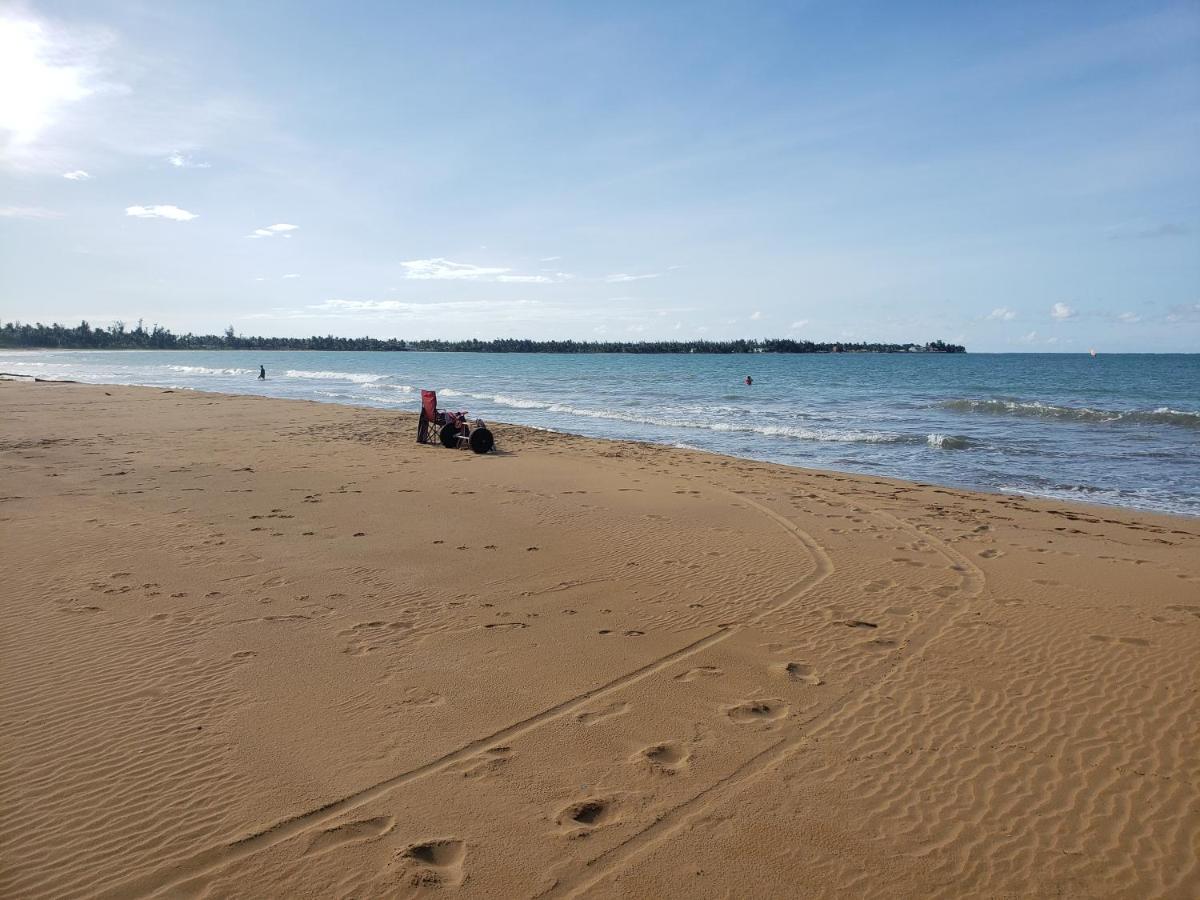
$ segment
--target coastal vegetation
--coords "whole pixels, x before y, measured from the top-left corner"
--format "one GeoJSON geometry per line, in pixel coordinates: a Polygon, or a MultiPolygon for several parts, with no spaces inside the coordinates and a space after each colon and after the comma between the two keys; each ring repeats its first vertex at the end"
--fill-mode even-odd
{"type": "Polygon", "coordinates": [[[513,339],[419,340],[335,337],[331,335],[304,337],[270,337],[238,335],[231,326],[220,335],[175,334],[157,323],[147,329],[141,319],[133,329],[118,321],[105,328],[95,328],[85,321],[73,327],[56,324],[7,322],[0,326],[0,348],[160,350],[310,350],[333,351],[421,351],[511,353],[697,353],[720,354],[760,353],[889,353],[912,352],[963,353],[966,347],[937,340],[921,344],[914,343],[848,342],[833,343],[785,338],[672,341],[594,341],[513,339]]]}

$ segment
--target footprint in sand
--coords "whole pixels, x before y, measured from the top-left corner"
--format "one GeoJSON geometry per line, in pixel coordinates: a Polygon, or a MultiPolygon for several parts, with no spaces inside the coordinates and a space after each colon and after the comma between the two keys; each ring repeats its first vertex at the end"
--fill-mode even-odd
{"type": "Polygon", "coordinates": [[[458,838],[438,838],[410,845],[397,853],[397,859],[410,873],[409,879],[412,886],[458,885],[463,881],[466,852],[466,843],[458,838]]]}
{"type": "Polygon", "coordinates": [[[381,816],[348,823],[323,831],[313,839],[303,854],[307,856],[323,854],[348,843],[375,840],[391,831],[395,823],[394,818],[390,816],[381,816]]]}
{"type": "Polygon", "coordinates": [[[783,675],[791,680],[814,686],[818,686],[824,683],[822,679],[813,672],[813,668],[809,665],[796,662],[787,662],[778,665],[777,669],[783,675]]]}
{"type": "Polygon", "coordinates": [[[648,763],[651,769],[656,772],[667,775],[673,775],[685,768],[690,757],[690,752],[677,742],[669,741],[649,746],[640,751],[635,757],[635,762],[648,763]]]}
{"type": "Polygon", "coordinates": [[[567,836],[573,838],[583,837],[600,827],[617,821],[617,802],[610,798],[590,798],[572,804],[561,811],[556,820],[562,832],[567,836]]]}
{"type": "Polygon", "coordinates": [[[674,677],[674,680],[687,682],[696,680],[702,678],[723,676],[723,670],[714,666],[699,666],[691,669],[674,677]]]}
{"type": "Polygon", "coordinates": [[[990,559],[997,558],[1004,555],[1002,551],[994,548],[992,549],[986,549],[978,553],[979,558],[990,559]]]}
{"type": "Polygon", "coordinates": [[[576,721],[585,726],[591,726],[612,717],[624,714],[630,710],[629,704],[624,702],[616,702],[601,708],[584,711],[575,716],[576,721]]]}
{"type": "Polygon", "coordinates": [[[746,701],[726,709],[726,714],[735,722],[739,724],[749,724],[776,721],[788,715],[789,711],[788,705],[777,699],[755,699],[746,701]]]}

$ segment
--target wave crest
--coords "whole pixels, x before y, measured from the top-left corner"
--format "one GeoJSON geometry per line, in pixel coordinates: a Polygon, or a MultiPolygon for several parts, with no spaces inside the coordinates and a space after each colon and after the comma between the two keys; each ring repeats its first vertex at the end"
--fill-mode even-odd
{"type": "Polygon", "coordinates": [[[926,441],[929,446],[937,449],[948,450],[957,450],[966,449],[972,446],[972,442],[966,436],[958,435],[949,435],[938,433],[932,433],[926,436],[926,441]]]}
{"type": "Polygon", "coordinates": [[[259,371],[245,368],[215,368],[199,366],[175,365],[168,365],[167,368],[173,371],[190,374],[229,375],[257,375],[259,371]]]}
{"type": "Polygon", "coordinates": [[[1026,401],[1002,399],[957,399],[945,401],[938,405],[942,408],[959,412],[1051,419],[1084,423],[1107,424],[1112,423],[1165,424],[1191,428],[1200,428],[1200,412],[1182,411],[1163,406],[1152,410],[1109,410],[1086,407],[1062,406],[1035,401],[1026,401]]]}

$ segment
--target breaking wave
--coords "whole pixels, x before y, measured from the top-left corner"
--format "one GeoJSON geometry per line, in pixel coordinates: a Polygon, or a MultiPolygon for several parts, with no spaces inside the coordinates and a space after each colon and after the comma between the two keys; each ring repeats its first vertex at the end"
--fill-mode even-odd
{"type": "Polygon", "coordinates": [[[166,368],[172,371],[190,374],[211,375],[257,375],[259,371],[245,368],[214,368],[199,366],[173,365],[168,365],[166,368]]]}
{"type": "Polygon", "coordinates": [[[595,419],[625,422],[667,428],[682,428],[717,432],[759,434],[764,436],[823,442],[891,443],[907,443],[918,440],[908,435],[878,431],[826,428],[809,428],[787,425],[776,425],[750,421],[706,422],[681,417],[648,415],[609,409],[593,409],[555,402],[532,400],[501,394],[483,394],[444,389],[438,392],[440,397],[464,397],[510,408],[536,410],[595,419]]]}
{"type": "Polygon", "coordinates": [[[1165,424],[1200,429],[1200,412],[1175,410],[1168,407],[1161,407],[1151,410],[1109,410],[1086,407],[1061,406],[1034,401],[991,399],[958,399],[945,401],[939,404],[941,408],[959,412],[1050,419],[1088,423],[1114,423],[1165,424]]]}
{"type": "Polygon", "coordinates": [[[394,376],[384,374],[356,373],[336,371],[288,370],[283,374],[290,378],[330,381],[344,381],[363,386],[369,389],[389,390],[405,393],[414,393],[414,386],[393,381],[394,376]]]}
{"type": "Polygon", "coordinates": [[[948,450],[955,450],[966,449],[972,446],[972,442],[967,437],[959,435],[949,435],[938,433],[932,433],[926,436],[926,441],[929,446],[937,449],[948,450]]]}
{"type": "Polygon", "coordinates": [[[347,381],[360,384],[376,383],[385,376],[374,374],[331,371],[287,370],[284,376],[292,378],[347,381]]]}

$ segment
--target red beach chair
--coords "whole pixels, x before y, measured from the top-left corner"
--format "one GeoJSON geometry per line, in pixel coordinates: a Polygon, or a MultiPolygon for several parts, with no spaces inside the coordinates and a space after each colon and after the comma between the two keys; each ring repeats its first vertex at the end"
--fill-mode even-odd
{"type": "Polygon", "coordinates": [[[436,392],[428,390],[421,390],[421,407],[418,424],[417,443],[440,443],[440,432],[445,423],[445,413],[437,409],[436,392]]]}

